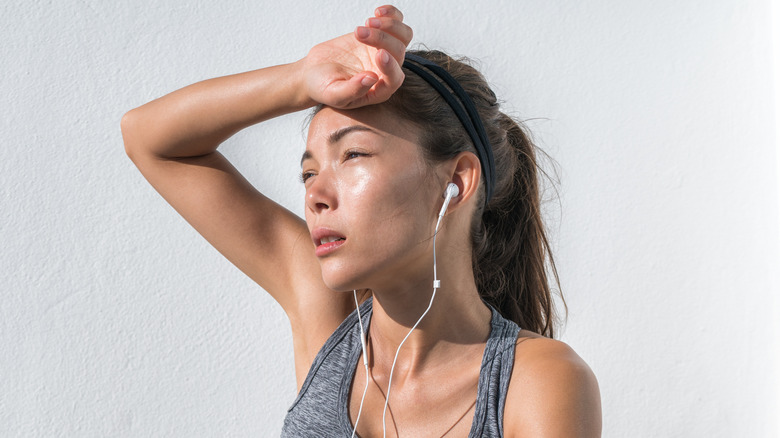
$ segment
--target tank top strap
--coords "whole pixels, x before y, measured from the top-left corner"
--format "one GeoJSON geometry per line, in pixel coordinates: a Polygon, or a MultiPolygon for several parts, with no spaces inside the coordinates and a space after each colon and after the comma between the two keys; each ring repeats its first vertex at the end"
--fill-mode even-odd
{"type": "MultiPolygon", "coordinates": [[[[293,410],[304,397],[317,377],[328,376],[335,381],[339,381],[339,386],[344,387],[343,382],[348,376],[350,382],[354,367],[344,364],[351,364],[357,344],[357,351],[360,352],[360,333],[358,327],[358,320],[357,311],[353,311],[329,337],[316,356],[296,398],[288,409],[288,413],[293,410]]],[[[368,297],[361,305],[359,310],[365,327],[369,326],[372,312],[372,297],[368,297]]],[[[321,382],[314,391],[321,392],[321,382]]],[[[346,384],[346,392],[349,388],[349,384],[346,384]]]]}
{"type": "Polygon", "coordinates": [[[520,330],[519,326],[515,323],[502,317],[496,309],[489,305],[492,312],[491,332],[485,347],[478,385],[478,392],[474,419],[469,437],[503,437],[504,406],[514,362],[516,341],[520,330]]]}
{"type": "MultiPolygon", "coordinates": [[[[352,428],[348,410],[349,390],[361,352],[357,312],[352,312],[326,342],[316,356],[298,395],[290,407],[284,422],[282,437],[316,436],[331,437],[350,436],[352,428]]],[[[503,437],[503,424],[505,399],[513,367],[516,340],[520,329],[515,323],[504,318],[491,306],[491,331],[484,350],[480,371],[476,404],[469,436],[473,438],[503,437]]],[[[365,326],[370,326],[372,311],[372,299],[370,298],[360,305],[360,311],[365,326]]]]}

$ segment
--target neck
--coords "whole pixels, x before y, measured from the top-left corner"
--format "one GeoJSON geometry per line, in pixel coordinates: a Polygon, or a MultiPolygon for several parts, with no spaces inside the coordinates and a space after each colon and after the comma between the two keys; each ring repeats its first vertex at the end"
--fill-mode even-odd
{"type": "Polygon", "coordinates": [[[478,295],[471,266],[470,252],[441,247],[436,249],[442,254],[448,254],[445,260],[438,260],[438,275],[442,286],[437,290],[430,309],[411,334],[408,333],[428,307],[433,293],[433,274],[422,275],[415,281],[397,282],[390,288],[371,288],[374,297],[373,312],[369,334],[373,375],[377,377],[389,372],[398,347],[407,335],[398,356],[394,378],[400,380],[425,372],[426,366],[433,364],[444,366],[463,352],[463,348],[480,348],[489,336],[491,312],[478,295]]]}

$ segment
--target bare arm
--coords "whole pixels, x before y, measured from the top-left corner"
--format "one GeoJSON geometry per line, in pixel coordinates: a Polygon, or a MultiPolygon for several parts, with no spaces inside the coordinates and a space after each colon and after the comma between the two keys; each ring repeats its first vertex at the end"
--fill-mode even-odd
{"type": "Polygon", "coordinates": [[[351,108],[384,101],[399,87],[403,79],[400,66],[405,48],[411,38],[411,30],[403,24],[401,13],[391,7],[385,7],[385,13],[377,12],[378,22],[373,22],[365,37],[358,31],[315,46],[306,57],[297,62],[200,82],[176,91],[128,112],[122,119],[122,131],[127,154],[152,186],[202,235],[229,260],[271,294],[284,309],[292,324],[299,381],[322,343],[353,306],[348,295],[332,292],[324,286],[314,248],[304,221],[261,194],[217,151],[218,145],[240,130],[282,114],[302,110],[319,103],[342,108],[351,108]]]}
{"type": "Polygon", "coordinates": [[[243,128],[283,114],[305,109],[315,104],[300,85],[302,73],[299,62],[228,76],[202,81],[173,92],[129,112],[123,117],[122,124],[126,150],[130,154],[137,152],[153,154],[163,158],[177,158],[204,155],[215,151],[222,142],[243,128]]]}
{"type": "Polygon", "coordinates": [[[216,151],[219,144],[243,128],[283,113],[307,108],[311,104],[296,83],[299,70],[289,64],[196,83],[132,110],[123,117],[122,130],[127,154],[154,188],[199,232],[233,263],[267,290],[286,308],[290,296],[280,289],[292,286],[284,276],[271,274],[282,268],[278,263],[288,261],[286,256],[307,249],[307,230],[302,221],[265,197],[252,187],[224,157],[216,151]],[[295,236],[293,240],[265,238],[274,235],[295,236]]]}
{"type": "Polygon", "coordinates": [[[295,73],[292,64],[201,82],[177,91],[127,113],[121,123],[127,154],[152,186],[208,241],[230,261],[272,295],[285,311],[293,326],[297,374],[301,375],[326,337],[325,333],[349,308],[349,302],[323,285],[307,228],[301,219],[261,194],[216,149],[220,143],[244,127],[271,117],[288,109],[305,108],[307,104],[298,102],[293,79],[286,72],[295,73]],[[310,306],[322,310],[302,325],[299,317],[310,306]],[[298,301],[307,291],[312,299],[305,302],[298,301]],[[277,88],[269,85],[276,80],[283,86],[277,88]],[[293,275],[293,268],[297,269],[298,275],[293,275]]]}

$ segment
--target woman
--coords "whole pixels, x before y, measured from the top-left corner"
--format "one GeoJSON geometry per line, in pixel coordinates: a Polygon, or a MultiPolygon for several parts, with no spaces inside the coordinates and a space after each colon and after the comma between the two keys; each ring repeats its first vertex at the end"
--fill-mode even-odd
{"type": "Polygon", "coordinates": [[[520,126],[498,111],[497,100],[477,71],[438,52],[405,53],[413,34],[396,8],[382,5],[356,32],[316,45],[301,61],[193,84],[126,113],[121,123],[127,153],[154,188],[226,257],[273,296],[288,315],[292,328],[299,395],[285,419],[284,436],[533,436],[600,436],[600,401],[596,379],[585,363],[566,345],[552,339],[554,318],[545,267],[549,249],[540,218],[534,150],[520,126]],[[316,107],[302,160],[302,180],[306,188],[305,222],[255,190],[218,151],[219,144],[241,129],[279,115],[316,107]],[[461,86],[471,97],[457,95],[461,86]]]}

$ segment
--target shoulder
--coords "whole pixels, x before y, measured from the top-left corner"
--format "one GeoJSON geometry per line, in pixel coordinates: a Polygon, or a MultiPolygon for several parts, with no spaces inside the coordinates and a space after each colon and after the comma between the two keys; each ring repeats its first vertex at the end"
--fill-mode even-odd
{"type": "Polygon", "coordinates": [[[506,437],[597,437],[601,435],[601,409],[600,394],[596,377],[588,365],[567,344],[524,330],[519,333],[515,351],[516,354],[504,411],[504,431],[506,437]]]}

